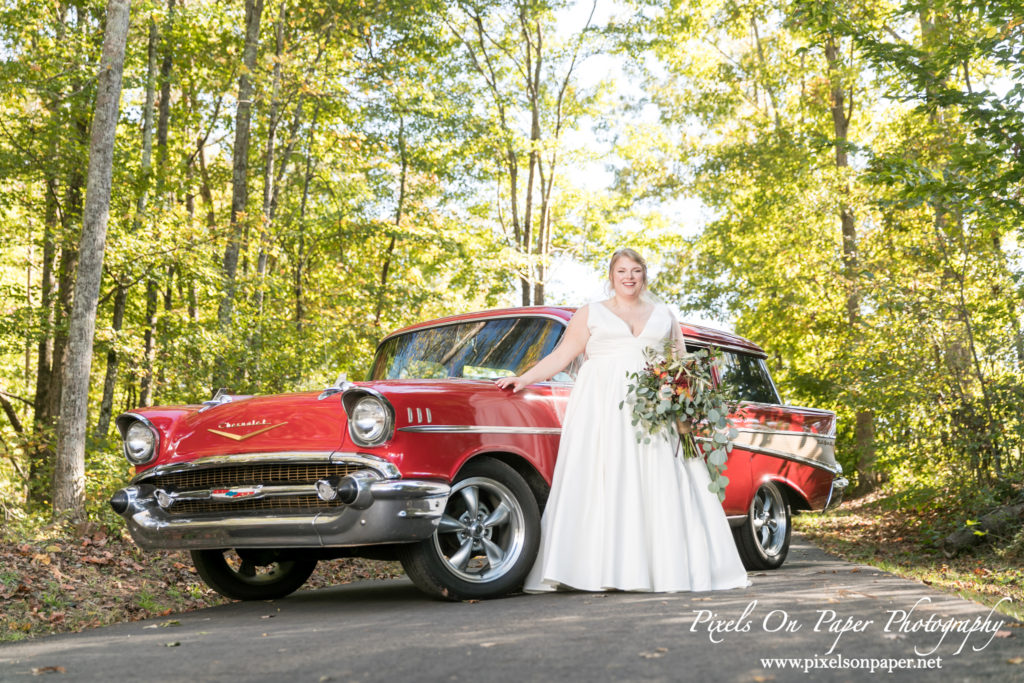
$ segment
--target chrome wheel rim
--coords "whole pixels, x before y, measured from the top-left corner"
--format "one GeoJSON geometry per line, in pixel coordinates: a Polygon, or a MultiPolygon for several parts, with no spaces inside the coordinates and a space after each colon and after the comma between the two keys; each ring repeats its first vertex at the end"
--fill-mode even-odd
{"type": "Polygon", "coordinates": [[[507,574],[522,554],[526,534],[525,515],[519,502],[510,490],[499,482],[483,477],[471,477],[457,483],[453,487],[433,540],[436,551],[448,570],[460,579],[474,583],[483,583],[495,580],[507,574]]]}
{"type": "Polygon", "coordinates": [[[256,586],[272,584],[287,576],[294,566],[294,562],[288,561],[276,561],[265,564],[261,564],[232,550],[225,550],[223,556],[224,562],[226,567],[238,581],[250,585],[256,586]]]}
{"type": "Polygon", "coordinates": [[[778,555],[783,548],[787,532],[787,524],[785,504],[780,493],[775,487],[761,486],[758,490],[752,503],[751,517],[755,539],[764,554],[769,557],[778,555]]]}

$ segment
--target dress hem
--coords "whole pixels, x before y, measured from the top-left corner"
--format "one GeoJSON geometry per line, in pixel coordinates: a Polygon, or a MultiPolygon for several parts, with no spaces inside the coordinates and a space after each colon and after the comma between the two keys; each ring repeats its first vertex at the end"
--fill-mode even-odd
{"type": "Polygon", "coordinates": [[[706,587],[663,588],[637,587],[624,588],[613,586],[594,587],[590,586],[577,586],[561,581],[543,580],[541,587],[533,586],[523,588],[523,592],[527,594],[541,594],[557,592],[619,592],[642,593],[659,593],[708,592],[752,587],[752,582],[747,578],[742,582],[734,582],[706,587]]]}

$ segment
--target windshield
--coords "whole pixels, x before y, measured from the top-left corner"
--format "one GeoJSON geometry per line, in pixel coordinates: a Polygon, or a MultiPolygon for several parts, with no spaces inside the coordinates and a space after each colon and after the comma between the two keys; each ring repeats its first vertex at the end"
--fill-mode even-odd
{"type": "MultiPolygon", "coordinates": [[[[422,329],[388,339],[378,348],[371,379],[415,379],[454,378],[486,379],[519,375],[554,349],[564,330],[562,322],[544,318],[503,318],[499,319],[470,321],[422,329]]],[[[570,375],[561,373],[552,379],[556,381],[570,381],[570,375]]]]}

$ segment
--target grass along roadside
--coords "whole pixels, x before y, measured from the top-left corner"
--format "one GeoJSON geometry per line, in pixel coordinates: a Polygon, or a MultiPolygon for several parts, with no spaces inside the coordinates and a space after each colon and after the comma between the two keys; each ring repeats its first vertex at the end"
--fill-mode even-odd
{"type": "MultiPolygon", "coordinates": [[[[81,525],[54,524],[32,532],[0,530],[0,642],[7,642],[190,611],[231,602],[207,587],[196,574],[187,552],[142,552],[129,538],[126,531],[110,532],[100,524],[89,523],[81,525]]],[[[391,578],[403,574],[399,564],[358,559],[321,562],[303,589],[324,587],[364,579],[391,578]]]]}
{"type": "Polygon", "coordinates": [[[794,516],[794,529],[804,534],[818,546],[846,560],[872,566],[904,578],[915,580],[991,607],[1008,616],[1024,621],[1024,560],[1020,555],[1019,543],[1011,539],[984,545],[954,558],[946,558],[939,546],[940,541],[959,524],[942,506],[906,507],[894,496],[875,493],[868,496],[846,501],[837,509],[824,514],[804,513],[794,516]],[[1011,599],[997,605],[1002,597],[1011,599]]]}

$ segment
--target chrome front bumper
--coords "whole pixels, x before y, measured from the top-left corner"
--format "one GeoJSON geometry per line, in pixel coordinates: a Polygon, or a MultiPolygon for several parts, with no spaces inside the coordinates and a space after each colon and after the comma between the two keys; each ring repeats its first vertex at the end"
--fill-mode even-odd
{"type": "Polygon", "coordinates": [[[116,494],[124,508],[122,515],[135,542],[145,550],[166,550],[233,548],[299,548],[359,546],[424,540],[434,532],[442,515],[450,490],[447,484],[431,481],[391,479],[368,483],[369,499],[360,502],[359,506],[344,506],[302,514],[288,511],[255,511],[194,515],[172,515],[158,503],[156,487],[145,484],[129,486],[116,494]]]}

